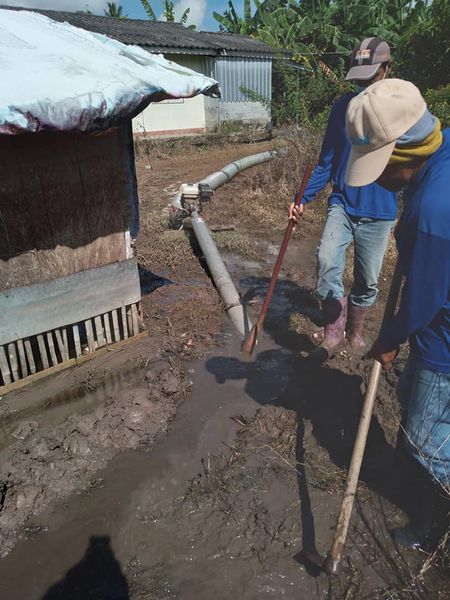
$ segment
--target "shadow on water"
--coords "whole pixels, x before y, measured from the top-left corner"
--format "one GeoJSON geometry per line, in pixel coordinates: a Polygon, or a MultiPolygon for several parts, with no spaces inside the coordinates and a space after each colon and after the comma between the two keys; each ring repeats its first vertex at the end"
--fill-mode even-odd
{"type": "Polygon", "coordinates": [[[69,570],[63,579],[55,584],[42,596],[41,600],[126,600],[130,599],[128,583],[124,575],[111,547],[109,536],[92,536],[87,549],[81,561],[69,570]]]}
{"type": "MultiPolygon", "coordinates": [[[[298,352],[312,347],[307,336],[298,334],[289,328],[289,317],[292,312],[307,314],[314,306],[315,300],[311,292],[289,281],[279,281],[264,325],[265,333],[281,348],[257,351],[252,361],[223,357],[212,357],[206,366],[220,384],[230,379],[246,379],[246,393],[261,405],[279,406],[295,412],[297,417],[296,466],[300,505],[303,549],[293,558],[304,565],[311,576],[319,576],[320,569],[308,559],[308,555],[317,555],[314,518],[311,506],[308,478],[305,469],[305,421],[311,421],[315,438],[319,445],[326,449],[332,462],[341,469],[348,469],[358,426],[363,398],[362,388],[363,378],[358,375],[346,373],[338,369],[322,366],[297,358],[298,352]]],[[[395,450],[387,442],[383,431],[377,419],[373,416],[360,479],[364,481],[377,493],[404,509],[395,461],[395,450]]],[[[246,303],[265,293],[269,279],[255,277],[245,281],[245,287],[251,287],[244,297],[246,303]]]]}

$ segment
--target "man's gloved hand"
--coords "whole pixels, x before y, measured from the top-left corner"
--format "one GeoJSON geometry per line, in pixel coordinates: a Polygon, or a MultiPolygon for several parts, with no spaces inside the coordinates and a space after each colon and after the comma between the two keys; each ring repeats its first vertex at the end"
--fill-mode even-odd
{"type": "Polygon", "coordinates": [[[304,205],[301,204],[297,206],[296,207],[295,202],[293,202],[289,205],[288,210],[288,214],[289,220],[293,221],[294,225],[297,225],[300,219],[304,212],[304,205]]]}
{"type": "Polygon", "coordinates": [[[392,350],[388,350],[379,343],[378,339],[373,345],[371,349],[367,354],[367,358],[372,358],[377,360],[381,363],[383,370],[388,371],[392,368],[392,363],[397,356],[399,352],[399,348],[392,350]]]}

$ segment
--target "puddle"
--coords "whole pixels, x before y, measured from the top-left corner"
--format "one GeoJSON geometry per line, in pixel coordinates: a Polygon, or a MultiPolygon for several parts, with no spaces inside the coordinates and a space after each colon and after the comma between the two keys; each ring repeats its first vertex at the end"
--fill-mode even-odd
{"type": "MultiPolygon", "coordinates": [[[[270,444],[276,444],[288,433],[295,436],[295,422],[287,429],[277,429],[277,419],[292,419],[283,407],[296,407],[301,398],[303,377],[295,378],[297,364],[292,353],[265,336],[251,361],[239,352],[240,340],[228,330],[222,337],[222,345],[205,361],[197,361],[185,365],[193,381],[192,395],[179,408],[170,430],[151,450],[124,452],[96,476],[100,484],[86,494],[68,497],[63,505],[30,520],[24,535],[28,536],[0,564],[0,577],[7,600],[35,600],[115,597],[113,592],[126,586],[126,595],[116,597],[134,600],[200,600],[241,598],[257,600],[263,597],[273,600],[334,597],[327,576],[311,577],[296,558],[302,547],[296,473],[285,459],[270,451],[270,444]],[[262,437],[254,442],[247,459],[240,462],[241,449],[237,436],[243,425],[252,422],[262,437]],[[73,590],[84,590],[85,596],[76,595],[73,590]],[[257,415],[260,408],[270,412],[257,415]],[[23,577],[24,564],[27,569],[27,578],[23,577]],[[104,595],[105,585],[110,595],[104,595]]],[[[323,552],[330,540],[330,524],[334,521],[340,497],[325,490],[311,489],[309,500],[315,508],[315,532],[323,552]]],[[[364,577],[373,586],[383,583],[382,577],[371,570],[370,561],[362,561],[356,546],[348,552],[356,569],[365,568],[364,577]]]]}
{"type": "MultiPolygon", "coordinates": [[[[41,428],[49,429],[61,424],[70,416],[74,414],[83,415],[90,413],[103,404],[110,397],[121,391],[125,392],[144,379],[145,369],[134,366],[125,370],[119,371],[108,369],[101,373],[94,370],[88,372],[82,376],[72,375],[73,382],[72,386],[42,398],[41,402],[17,414],[7,415],[2,418],[0,424],[0,452],[18,440],[12,435],[20,423],[26,421],[33,421],[41,428]]],[[[32,392],[26,389],[20,393],[25,397],[32,392]]]]}
{"type": "MultiPolygon", "coordinates": [[[[181,405],[171,430],[150,453],[128,452],[115,459],[99,476],[103,482],[100,488],[91,490],[88,496],[68,498],[63,507],[35,518],[27,524],[30,531],[44,532],[18,544],[11,554],[0,562],[0,576],[9,600],[43,598],[47,589],[80,560],[93,539],[103,535],[109,538],[111,551],[125,572],[132,557],[138,585],[146,589],[154,577],[155,569],[163,569],[170,579],[170,592],[184,600],[232,597],[221,593],[222,583],[229,578],[225,564],[213,558],[213,544],[207,546],[211,556],[206,560],[203,550],[188,536],[192,523],[175,522],[173,503],[185,493],[187,481],[198,474],[205,457],[227,451],[233,446],[238,425],[232,419],[236,414],[251,416],[258,405],[251,397],[255,392],[263,402],[271,402],[280,391],[280,382],[288,380],[292,367],[290,353],[282,351],[278,360],[266,354],[258,363],[241,361],[237,336],[228,334],[222,337],[223,344],[219,354],[206,362],[200,361],[186,365],[194,384],[193,396],[181,405]],[[258,392],[246,390],[246,383],[255,367],[258,371],[258,392]],[[24,563],[28,565],[26,583],[21,575],[24,563]],[[148,565],[138,569],[135,564],[148,565]],[[272,377],[276,369],[278,378],[272,377]]],[[[243,577],[242,567],[238,567],[226,589],[234,590],[240,578],[249,579],[248,573],[243,577]]],[[[132,597],[156,600],[161,596],[137,595],[132,597]]],[[[61,598],[73,598],[67,588],[61,598]]],[[[264,351],[264,342],[259,351],[264,351]]]]}

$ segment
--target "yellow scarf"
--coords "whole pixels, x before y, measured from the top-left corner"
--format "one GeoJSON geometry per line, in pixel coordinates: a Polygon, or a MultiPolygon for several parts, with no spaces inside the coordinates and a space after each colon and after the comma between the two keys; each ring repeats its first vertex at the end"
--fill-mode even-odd
{"type": "Polygon", "coordinates": [[[397,164],[413,162],[421,158],[426,158],[438,150],[442,143],[443,139],[440,121],[436,119],[435,127],[432,133],[420,143],[408,146],[395,146],[388,164],[397,164]]]}

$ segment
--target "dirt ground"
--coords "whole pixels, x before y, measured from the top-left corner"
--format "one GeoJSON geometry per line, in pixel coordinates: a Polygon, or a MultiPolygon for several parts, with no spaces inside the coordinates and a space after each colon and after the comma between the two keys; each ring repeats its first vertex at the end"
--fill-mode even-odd
{"type": "MultiPolygon", "coordinates": [[[[397,552],[388,530],[406,521],[415,488],[399,464],[395,448],[400,416],[394,390],[407,352],[403,352],[394,371],[382,377],[341,574],[330,579],[307,560],[308,551],[326,552],[331,542],[359,417],[363,390],[371,364],[345,348],[322,366],[312,366],[297,357],[308,346],[303,313],[314,304],[314,252],[325,214],[324,196],[307,210],[304,221],[292,240],[258,348],[252,360],[240,354],[240,338],[226,319],[196,242],[188,232],[169,230],[167,204],[182,182],[197,180],[236,158],[288,144],[298,151],[298,164],[284,159],[247,171],[219,190],[204,213],[210,226],[233,226],[234,230],[214,234],[234,280],[255,318],[265,292],[286,221],[286,205],[298,183],[305,160],[314,158],[321,139],[286,139],[244,144],[153,144],[139,148],[138,170],[141,222],[138,249],[147,337],[98,357],[88,363],[0,399],[0,530],[2,599],[144,599],[149,600],[230,598],[345,599],[448,598],[448,578],[438,557],[397,552]]],[[[376,336],[395,256],[391,243],[380,282],[381,297],[367,324],[370,339],[376,336]]]]}

